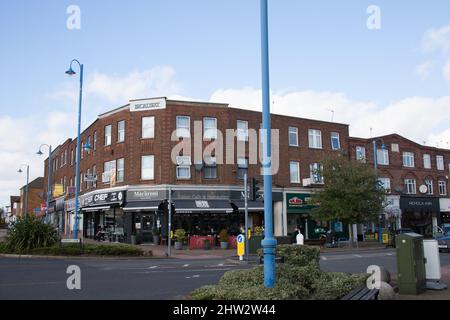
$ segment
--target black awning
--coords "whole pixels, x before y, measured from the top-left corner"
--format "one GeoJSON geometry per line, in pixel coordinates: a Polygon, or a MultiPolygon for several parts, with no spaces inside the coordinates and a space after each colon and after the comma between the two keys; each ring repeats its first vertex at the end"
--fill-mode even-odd
{"type": "MultiPolygon", "coordinates": [[[[257,212],[264,211],[264,203],[259,201],[248,201],[247,203],[249,212],[257,212]]],[[[233,201],[233,204],[237,207],[239,211],[245,211],[245,202],[244,200],[241,200],[237,201],[233,201]]]]}
{"type": "Polygon", "coordinates": [[[232,213],[233,209],[230,204],[229,200],[175,200],[173,201],[175,208],[175,213],[199,213],[203,212],[220,213],[232,213]]]}
{"type": "Polygon", "coordinates": [[[125,207],[122,209],[125,211],[154,211],[158,210],[159,206],[161,203],[161,201],[134,201],[136,202],[131,202],[127,203],[125,207]]]}

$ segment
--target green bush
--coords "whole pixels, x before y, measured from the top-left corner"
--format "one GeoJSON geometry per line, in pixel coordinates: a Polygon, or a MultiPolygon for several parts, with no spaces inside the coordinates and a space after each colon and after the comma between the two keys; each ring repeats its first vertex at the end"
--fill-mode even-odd
{"type": "Polygon", "coordinates": [[[366,275],[349,275],[337,273],[326,273],[317,268],[310,266],[302,267],[286,264],[279,264],[276,268],[276,280],[274,288],[270,289],[265,288],[263,284],[264,278],[262,265],[251,269],[227,271],[216,286],[205,286],[195,290],[191,294],[191,298],[195,300],[334,300],[342,297],[353,289],[364,284],[367,277],[366,275]]]}
{"type": "Polygon", "coordinates": [[[59,237],[56,230],[53,226],[46,224],[41,220],[37,219],[33,216],[28,216],[19,218],[12,228],[7,232],[6,241],[6,245],[8,249],[14,252],[20,252],[42,247],[46,247],[51,246],[59,241],[59,237]]]}
{"type": "MultiPolygon", "coordinates": [[[[355,288],[364,284],[368,275],[364,274],[352,275],[341,273],[328,273],[320,270],[319,259],[319,249],[315,247],[291,245],[281,245],[276,248],[277,256],[284,257],[284,263],[276,265],[276,279],[274,288],[268,289],[264,287],[264,271],[262,266],[258,266],[251,269],[227,271],[215,286],[205,286],[195,290],[191,294],[191,298],[195,300],[290,300],[333,300],[341,298],[355,288]]],[[[258,254],[262,255],[262,250],[259,250],[258,254]]]]}
{"type": "Polygon", "coordinates": [[[186,231],[183,229],[178,229],[175,231],[175,235],[176,241],[180,242],[184,242],[186,239],[186,231]]]}
{"type": "MultiPolygon", "coordinates": [[[[276,257],[282,257],[284,262],[284,263],[299,266],[306,266],[311,265],[319,268],[320,253],[320,249],[316,247],[312,246],[300,245],[291,245],[287,244],[285,245],[278,245],[276,248],[276,257]]],[[[263,255],[263,249],[258,249],[257,253],[261,258],[263,255]]]]}
{"type": "Polygon", "coordinates": [[[50,255],[67,255],[71,256],[82,255],[113,256],[141,256],[145,253],[140,249],[136,247],[128,245],[120,244],[109,245],[95,244],[87,244],[82,246],[75,244],[69,244],[67,245],[57,245],[49,247],[33,249],[29,253],[33,254],[50,255]]]}

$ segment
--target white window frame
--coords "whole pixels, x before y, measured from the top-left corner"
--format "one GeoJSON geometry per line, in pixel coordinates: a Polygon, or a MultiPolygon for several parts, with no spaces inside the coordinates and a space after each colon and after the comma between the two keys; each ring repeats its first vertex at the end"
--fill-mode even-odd
{"type": "Polygon", "coordinates": [[[430,169],[432,168],[431,155],[429,154],[423,154],[423,164],[425,169],[430,169]]]}
{"type": "Polygon", "coordinates": [[[298,147],[299,145],[298,128],[296,127],[289,127],[288,130],[288,138],[289,146],[294,147],[298,147]],[[291,141],[291,135],[294,135],[295,137],[295,142],[291,141]]]}
{"type": "Polygon", "coordinates": [[[141,180],[154,180],[154,166],[155,168],[154,159],[154,155],[142,155],[141,158],[141,180]],[[151,159],[151,162],[152,166],[144,167],[144,159],[151,159]],[[144,170],[148,170],[148,172],[144,172],[144,170]]]}
{"type": "Polygon", "coordinates": [[[416,180],[414,179],[405,179],[404,182],[405,187],[406,191],[406,194],[416,194],[417,192],[416,184],[416,180]],[[411,191],[410,189],[411,186],[411,191]]]}
{"type": "Polygon", "coordinates": [[[425,179],[425,181],[424,182],[427,187],[427,190],[426,194],[431,195],[435,194],[434,193],[433,186],[433,180],[429,179],[425,179]]]}
{"type": "MultiPolygon", "coordinates": [[[[110,183],[111,179],[111,176],[113,168],[117,168],[117,165],[116,160],[113,160],[109,161],[105,161],[103,167],[102,182],[105,183],[110,183]],[[108,176],[108,180],[103,181],[103,176],[108,176]]],[[[115,176],[117,177],[117,175],[115,176]]],[[[117,180],[117,178],[115,179],[117,180]]]]}
{"type": "Polygon", "coordinates": [[[112,125],[110,124],[108,125],[106,125],[104,129],[104,146],[110,146],[112,143],[112,125]]]}
{"type": "Polygon", "coordinates": [[[236,125],[236,130],[237,140],[240,141],[248,141],[249,139],[248,125],[248,121],[246,120],[237,120],[236,125]]]}
{"type": "Polygon", "coordinates": [[[367,161],[366,160],[366,156],[365,147],[363,146],[356,146],[356,160],[363,162],[367,161]],[[362,154],[362,157],[358,158],[358,154],[362,154]]]}
{"type": "Polygon", "coordinates": [[[191,164],[192,166],[191,157],[189,156],[177,156],[176,159],[177,165],[176,170],[176,174],[177,180],[186,180],[191,179],[191,164]],[[187,170],[185,171],[189,173],[188,174],[187,176],[183,176],[179,174],[184,171],[181,170],[187,170]]]}
{"type": "Polygon", "coordinates": [[[95,131],[93,135],[93,150],[95,151],[97,147],[97,131],[95,131]]]}
{"type": "Polygon", "coordinates": [[[203,120],[203,138],[206,139],[217,139],[217,118],[211,117],[204,117],[203,120]],[[211,127],[206,125],[206,123],[209,121],[213,121],[214,123],[215,124],[211,127]]]}
{"type": "Polygon", "coordinates": [[[384,177],[379,177],[378,180],[386,192],[386,193],[390,193],[391,191],[391,182],[390,178],[384,177]]]}
{"type": "Polygon", "coordinates": [[[442,180],[440,180],[438,181],[439,191],[439,195],[442,196],[446,196],[447,194],[447,188],[446,181],[442,180]]]}
{"type": "Polygon", "coordinates": [[[410,168],[414,168],[415,164],[414,153],[412,152],[403,152],[402,156],[403,166],[406,167],[410,168]]]}
{"type": "Polygon", "coordinates": [[[389,153],[388,149],[377,149],[377,164],[380,165],[389,165],[389,153]]]}
{"type": "Polygon", "coordinates": [[[331,135],[331,144],[332,150],[341,150],[340,139],[340,134],[337,132],[331,132],[330,137],[331,135]],[[337,138],[337,143],[338,145],[336,149],[333,142],[333,140],[336,140],[337,138]]]}
{"type": "Polygon", "coordinates": [[[321,130],[313,129],[308,129],[308,136],[309,144],[309,148],[314,149],[321,149],[323,148],[322,141],[322,134],[321,130]]]}
{"type": "Polygon", "coordinates": [[[116,176],[116,182],[124,182],[125,175],[125,159],[123,158],[119,158],[121,159],[117,159],[116,168],[117,171],[116,176]]]}
{"type": "Polygon", "coordinates": [[[176,116],[176,136],[179,138],[189,138],[191,137],[190,126],[190,116],[176,116]],[[179,126],[179,120],[183,119],[187,119],[188,121],[188,126],[179,126]]]}
{"type": "Polygon", "coordinates": [[[125,141],[125,136],[126,124],[125,120],[119,120],[117,126],[117,142],[120,143],[125,141]],[[123,124],[123,128],[121,128],[121,124],[123,124]]]}
{"type": "Polygon", "coordinates": [[[315,173],[316,170],[320,170],[320,172],[323,172],[323,165],[319,163],[311,163],[310,166],[310,175],[311,183],[316,184],[323,184],[324,182],[323,175],[321,174],[318,175],[316,174],[315,173]]]}
{"type": "Polygon", "coordinates": [[[444,156],[440,155],[438,155],[436,156],[436,160],[437,170],[443,171],[444,170],[445,170],[444,160],[444,156]]]}
{"type": "Polygon", "coordinates": [[[289,174],[290,172],[290,183],[293,184],[299,184],[300,182],[300,165],[299,161],[290,161],[289,174]],[[294,172],[296,176],[293,176],[293,171],[292,169],[297,172],[294,172]]]}
{"type": "Polygon", "coordinates": [[[204,172],[204,179],[217,179],[217,160],[215,156],[205,156],[204,161],[205,159],[204,172]],[[215,173],[215,175],[211,175],[208,177],[206,176],[206,172],[215,173]]]}
{"type": "Polygon", "coordinates": [[[153,116],[145,116],[147,117],[142,117],[141,122],[141,138],[144,139],[153,139],[155,136],[155,117],[153,116]]]}

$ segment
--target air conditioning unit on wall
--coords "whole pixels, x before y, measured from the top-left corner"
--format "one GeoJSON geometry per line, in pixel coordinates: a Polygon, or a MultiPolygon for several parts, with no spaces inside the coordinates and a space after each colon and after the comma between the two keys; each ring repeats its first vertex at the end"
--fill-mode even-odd
{"type": "Polygon", "coordinates": [[[309,178],[305,179],[302,179],[302,182],[303,186],[311,186],[311,179],[309,178]]]}

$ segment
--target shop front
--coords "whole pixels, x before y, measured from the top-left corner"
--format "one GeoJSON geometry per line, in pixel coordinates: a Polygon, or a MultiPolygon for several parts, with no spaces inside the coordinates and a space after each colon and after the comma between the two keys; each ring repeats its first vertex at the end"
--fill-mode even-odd
{"type": "Polygon", "coordinates": [[[159,239],[159,236],[167,237],[167,213],[168,209],[166,200],[168,196],[167,190],[163,189],[144,190],[140,189],[136,190],[127,190],[127,202],[123,209],[124,213],[125,242],[130,243],[132,242],[131,237],[132,235],[136,236],[137,243],[154,243],[156,239],[159,239]]]}
{"type": "Polygon", "coordinates": [[[293,235],[298,227],[300,229],[306,240],[319,239],[322,234],[325,234],[326,230],[325,231],[326,223],[325,226],[311,218],[311,211],[315,206],[311,204],[311,195],[306,193],[286,193],[287,229],[288,235],[293,235]]]}
{"type": "Polygon", "coordinates": [[[442,228],[447,232],[450,232],[450,198],[441,198],[439,199],[440,205],[440,220],[442,228]]]}
{"type": "Polygon", "coordinates": [[[401,224],[402,228],[409,228],[426,237],[432,237],[434,227],[439,226],[440,216],[440,207],[439,198],[427,197],[412,197],[400,196],[400,207],[402,212],[401,217],[401,224]]]}
{"type": "Polygon", "coordinates": [[[64,231],[64,222],[65,216],[64,212],[65,206],[65,202],[64,197],[62,197],[55,200],[55,211],[54,218],[52,221],[53,226],[57,229],[60,234],[64,231]]]}
{"type": "Polygon", "coordinates": [[[125,191],[104,191],[82,197],[83,227],[83,236],[90,239],[103,240],[114,242],[124,242],[125,238],[124,229],[124,216],[122,206],[125,200],[125,191]]]}

